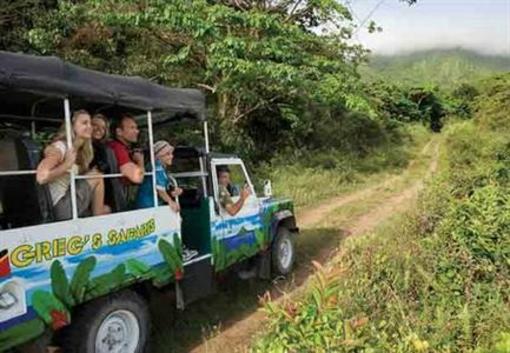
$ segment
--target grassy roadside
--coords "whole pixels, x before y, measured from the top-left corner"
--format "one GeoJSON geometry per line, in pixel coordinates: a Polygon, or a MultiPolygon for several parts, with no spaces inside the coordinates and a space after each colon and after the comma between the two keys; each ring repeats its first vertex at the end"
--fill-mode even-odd
{"type": "MultiPolygon", "coordinates": [[[[436,145],[440,143],[440,137],[436,136],[429,140],[430,144],[426,151],[423,151],[423,145],[415,151],[419,151],[418,155],[411,165],[399,175],[388,176],[385,182],[380,183],[372,192],[366,194],[352,202],[335,209],[324,217],[321,221],[310,229],[304,229],[298,240],[297,247],[300,249],[310,249],[327,246],[326,242],[330,242],[327,236],[319,236],[315,235],[318,229],[329,229],[336,230],[337,241],[335,245],[339,245],[342,238],[338,238],[338,232],[344,229],[349,229],[358,218],[379,206],[396,194],[423,178],[434,156],[434,149],[436,145]]],[[[306,251],[304,250],[302,254],[305,259],[310,257],[306,255],[306,251]]]]}
{"type": "MultiPolygon", "coordinates": [[[[417,182],[421,181],[427,174],[433,159],[437,158],[437,149],[441,142],[441,136],[437,135],[431,138],[425,146],[421,145],[415,157],[404,171],[397,175],[389,175],[383,180],[378,179],[378,183],[372,183],[375,187],[370,188],[371,184],[362,189],[368,189],[368,192],[362,194],[352,202],[344,204],[340,207],[331,210],[329,214],[325,215],[320,223],[313,227],[317,226],[336,229],[345,229],[349,228],[353,221],[357,219],[362,215],[384,203],[393,196],[417,182]]],[[[313,209],[313,206],[306,209],[313,209]]],[[[306,238],[306,235],[300,238],[306,238]]]]}
{"type": "Polygon", "coordinates": [[[406,137],[402,145],[391,145],[373,152],[364,158],[356,159],[346,156],[340,164],[333,168],[327,167],[327,163],[319,163],[324,156],[317,156],[318,166],[314,167],[306,166],[300,163],[289,165],[282,163],[267,173],[272,182],[274,194],[293,198],[296,207],[312,206],[333,197],[369,187],[400,173],[408,166],[409,161],[417,159],[423,148],[430,138],[430,133],[424,126],[416,124],[407,127],[405,133],[406,137]]]}
{"type": "MultiPolygon", "coordinates": [[[[405,216],[393,218],[383,224],[373,233],[360,237],[349,238],[342,244],[340,252],[325,269],[319,267],[313,282],[301,297],[278,305],[270,304],[266,305],[271,321],[265,332],[252,346],[252,352],[445,352],[510,353],[510,245],[508,237],[510,200],[508,196],[508,139],[494,133],[481,134],[470,122],[452,127],[446,135],[441,164],[445,169],[426,189],[417,208],[405,216]],[[480,144],[473,144],[476,135],[480,144]]],[[[341,215],[357,213],[345,209],[331,218],[341,226],[350,218],[341,215]]],[[[354,207],[364,208],[362,201],[354,207]]]]}
{"type": "MultiPolygon", "coordinates": [[[[251,348],[252,352],[361,352],[376,352],[389,351],[381,348],[366,351],[365,340],[358,331],[368,328],[377,330],[390,323],[386,321],[376,322],[373,317],[375,313],[368,310],[369,305],[378,306],[382,303],[389,303],[393,301],[391,290],[385,292],[381,297],[373,298],[374,291],[366,289],[370,284],[381,280],[370,277],[375,267],[383,265],[390,253],[397,253],[409,246],[408,239],[393,236],[402,231],[407,219],[405,215],[397,215],[380,224],[374,231],[361,237],[342,239],[338,244],[338,254],[324,267],[315,263],[315,274],[305,290],[297,297],[289,298],[278,305],[267,302],[265,308],[270,318],[270,322],[265,331],[258,336],[251,348]],[[364,311],[359,309],[360,303],[367,307],[364,311]],[[384,302],[378,301],[384,297],[384,302]]],[[[338,220],[339,224],[346,225],[346,216],[354,212],[345,209],[338,220]]],[[[392,303],[388,308],[380,307],[378,313],[386,312],[390,306],[402,315],[398,303],[392,303]]]]}

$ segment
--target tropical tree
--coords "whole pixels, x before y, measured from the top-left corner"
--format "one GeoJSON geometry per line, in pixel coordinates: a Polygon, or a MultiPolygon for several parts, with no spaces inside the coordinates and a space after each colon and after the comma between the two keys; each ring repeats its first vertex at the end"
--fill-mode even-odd
{"type": "MultiPolygon", "coordinates": [[[[210,101],[213,130],[217,145],[228,147],[241,146],[243,152],[256,158],[265,158],[281,148],[300,145],[309,138],[316,124],[340,118],[350,109],[373,116],[374,112],[364,94],[363,87],[356,72],[358,64],[365,60],[367,50],[349,40],[356,25],[347,7],[335,0],[200,0],[152,1],[130,0],[85,0],[79,1],[61,0],[56,3],[49,1],[44,10],[32,17],[30,27],[25,29],[22,38],[27,50],[45,54],[54,54],[76,63],[112,73],[140,75],[161,83],[200,88],[207,92],[210,101]],[[261,148],[260,141],[269,143],[261,148]],[[311,110],[319,114],[310,117],[311,110]]],[[[43,0],[26,0],[42,4],[43,0]]]]}

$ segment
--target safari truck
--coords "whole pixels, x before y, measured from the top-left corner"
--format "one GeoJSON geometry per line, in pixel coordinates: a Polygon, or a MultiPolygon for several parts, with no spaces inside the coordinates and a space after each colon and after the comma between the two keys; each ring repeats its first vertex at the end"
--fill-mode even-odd
{"type": "MultiPolygon", "coordinates": [[[[153,289],[175,291],[176,306],[182,309],[188,304],[213,292],[217,278],[227,271],[252,274],[263,278],[290,273],[295,257],[294,241],[297,230],[291,199],[274,199],[268,190],[262,198],[256,196],[252,181],[242,160],[236,156],[209,152],[205,96],[199,90],[167,88],[140,78],[105,74],[72,65],[54,57],[39,57],[0,51],[0,351],[6,351],[24,344],[43,341],[61,346],[65,352],[93,353],[118,352],[132,353],[145,351],[150,338],[147,302],[153,289]],[[44,146],[59,127],[65,126],[68,147],[72,146],[71,113],[83,108],[92,114],[100,112],[110,118],[126,111],[135,117],[145,137],[146,169],[145,177],[156,181],[153,141],[173,135],[172,123],[184,119],[198,121],[203,147],[177,147],[174,152],[174,165],[170,175],[183,191],[179,198],[181,213],[174,212],[166,205],[136,210],[129,202],[125,184],[114,162],[110,166],[111,174],[103,174],[107,201],[113,212],[109,215],[79,217],[75,192],[77,180],[89,178],[69,170],[72,218],[64,221],[56,221],[48,188],[36,182],[36,171],[44,146]],[[223,209],[219,201],[217,169],[230,168],[232,200],[236,201],[236,190],[245,184],[252,192],[239,212],[233,217],[223,209]],[[183,259],[183,248],[196,250],[197,255],[190,259],[183,259]]],[[[157,194],[154,188],[154,205],[158,205],[157,194]]]]}

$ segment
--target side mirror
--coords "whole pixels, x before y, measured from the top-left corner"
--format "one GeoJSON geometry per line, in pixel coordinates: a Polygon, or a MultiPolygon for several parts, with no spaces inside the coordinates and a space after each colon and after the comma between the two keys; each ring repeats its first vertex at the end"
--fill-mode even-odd
{"type": "Polygon", "coordinates": [[[271,197],[272,195],[272,188],[271,181],[269,180],[265,180],[263,184],[264,197],[271,197]]]}

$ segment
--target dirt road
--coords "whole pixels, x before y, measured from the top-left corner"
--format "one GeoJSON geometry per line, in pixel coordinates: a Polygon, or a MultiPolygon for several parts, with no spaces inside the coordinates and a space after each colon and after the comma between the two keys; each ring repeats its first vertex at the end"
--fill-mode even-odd
{"type": "MultiPolygon", "coordinates": [[[[438,168],[439,143],[435,140],[431,140],[421,152],[420,157],[429,161],[427,166],[421,170],[421,174],[411,179],[409,184],[404,184],[399,190],[379,199],[377,203],[364,212],[348,222],[347,228],[335,228],[338,239],[347,236],[354,236],[363,234],[372,230],[379,224],[390,217],[403,212],[411,207],[424,183],[438,168]]],[[[256,333],[263,329],[266,314],[261,310],[256,310],[241,318],[234,318],[224,323],[222,330],[212,337],[203,340],[200,344],[190,348],[192,353],[213,353],[246,352],[251,341],[256,333]]],[[[298,214],[300,228],[306,230],[321,230],[321,223],[328,221],[338,209],[349,206],[378,195],[393,185],[403,181],[417,161],[412,161],[409,165],[408,169],[398,176],[391,177],[378,184],[360,191],[331,199],[315,207],[301,210],[298,214]]],[[[280,301],[284,295],[296,295],[304,289],[313,270],[309,263],[298,265],[292,279],[279,284],[269,289],[273,301],[280,301]]],[[[324,264],[337,250],[336,246],[325,246],[314,254],[315,255],[310,259],[324,264]]]]}

